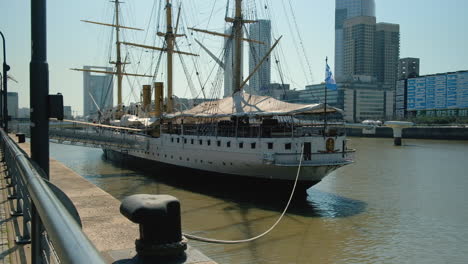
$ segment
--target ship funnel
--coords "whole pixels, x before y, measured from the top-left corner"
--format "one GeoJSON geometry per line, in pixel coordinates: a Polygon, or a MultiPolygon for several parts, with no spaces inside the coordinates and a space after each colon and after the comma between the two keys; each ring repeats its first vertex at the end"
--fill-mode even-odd
{"type": "Polygon", "coordinates": [[[148,112],[150,111],[149,106],[151,103],[151,85],[143,85],[143,106],[142,104],[143,111],[148,112]]]}
{"type": "Polygon", "coordinates": [[[155,91],[155,99],[154,97],[155,105],[155,116],[157,117],[161,117],[163,110],[164,95],[163,92],[163,83],[161,82],[156,82],[154,83],[155,91]]]}

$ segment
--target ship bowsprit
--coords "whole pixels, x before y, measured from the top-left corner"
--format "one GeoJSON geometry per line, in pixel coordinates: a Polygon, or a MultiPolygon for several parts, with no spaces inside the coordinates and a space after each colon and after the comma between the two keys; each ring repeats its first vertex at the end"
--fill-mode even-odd
{"type": "Polygon", "coordinates": [[[145,143],[138,139],[136,135],[132,133],[124,133],[120,132],[110,133],[101,133],[101,130],[97,129],[87,129],[83,130],[67,129],[57,129],[51,128],[49,131],[49,138],[56,140],[60,143],[80,144],[88,146],[100,148],[105,147],[132,148],[141,148],[145,147],[145,143]]]}

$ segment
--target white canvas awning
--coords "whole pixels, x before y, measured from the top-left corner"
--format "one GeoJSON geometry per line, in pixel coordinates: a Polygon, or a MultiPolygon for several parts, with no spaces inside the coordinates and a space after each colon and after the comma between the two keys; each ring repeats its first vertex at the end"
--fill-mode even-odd
{"type": "MultiPolygon", "coordinates": [[[[220,118],[230,116],[279,116],[290,115],[313,114],[319,114],[324,113],[325,109],[324,104],[297,104],[284,102],[268,96],[262,96],[252,95],[242,92],[229,97],[214,101],[208,101],[200,104],[191,109],[166,115],[163,117],[168,118],[193,117],[200,118],[220,118]]],[[[343,112],[342,110],[333,107],[327,106],[327,113],[343,112]]]]}

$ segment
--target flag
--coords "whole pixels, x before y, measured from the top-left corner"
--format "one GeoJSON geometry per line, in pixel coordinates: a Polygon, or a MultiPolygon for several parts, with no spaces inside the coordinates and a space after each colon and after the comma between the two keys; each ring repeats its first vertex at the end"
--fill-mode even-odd
{"type": "Polygon", "coordinates": [[[331,90],[337,90],[337,87],[336,82],[334,78],[333,74],[327,62],[326,63],[326,75],[325,82],[326,88],[330,89],[331,90]]]}

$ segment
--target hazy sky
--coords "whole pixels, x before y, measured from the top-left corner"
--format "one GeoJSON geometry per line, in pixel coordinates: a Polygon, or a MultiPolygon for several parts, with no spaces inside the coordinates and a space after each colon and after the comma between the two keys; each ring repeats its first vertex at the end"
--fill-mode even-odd
{"type": "MultiPolygon", "coordinates": [[[[110,28],[79,22],[83,19],[112,23],[113,5],[106,0],[49,0],[47,13],[48,39],[48,55],[50,86],[50,93],[62,92],[65,105],[71,105],[73,110],[81,114],[83,105],[83,80],[82,73],[72,71],[68,68],[80,68],[84,65],[105,66],[109,58],[110,28]]],[[[468,70],[468,17],[465,13],[468,9],[468,0],[376,0],[377,22],[400,23],[401,37],[400,57],[417,57],[421,59],[421,74],[426,74],[462,70],[468,70]]],[[[284,35],[277,52],[280,60],[283,64],[286,83],[292,83],[291,87],[301,89],[307,84],[322,82],[324,75],[324,60],[328,55],[331,68],[334,69],[334,0],[243,0],[251,5],[255,3],[263,8],[258,11],[260,19],[265,13],[264,4],[268,3],[268,9],[274,21],[274,38],[284,35]],[[296,52],[296,47],[300,47],[297,35],[292,34],[295,30],[295,21],[298,26],[310,67],[305,66],[306,75],[297,56],[302,56],[302,51],[296,52]],[[290,5],[291,2],[295,16],[291,16],[290,5]]],[[[4,33],[7,43],[7,61],[11,68],[10,74],[20,83],[9,82],[9,91],[19,92],[20,107],[29,107],[30,18],[30,1],[24,0],[9,1],[0,0],[0,30],[4,33]]],[[[160,45],[160,41],[154,43],[154,2],[158,7],[160,0],[126,0],[122,7],[124,25],[146,29],[151,24],[151,30],[140,32],[124,32],[126,39],[149,45],[160,45]]],[[[224,28],[223,20],[226,0],[181,0],[184,9],[182,17],[184,24],[222,32],[224,28]]],[[[149,53],[133,48],[128,51],[129,59],[132,63],[126,71],[130,72],[149,73],[155,70],[148,65],[156,59],[149,53]]],[[[139,93],[138,88],[130,89],[136,84],[145,84],[145,80],[124,79],[124,103],[135,101],[139,93]]],[[[190,48],[202,55],[199,60],[202,83],[207,80],[213,65],[209,57],[194,45],[190,48]]],[[[180,64],[176,64],[177,71],[175,94],[180,97],[190,97],[194,93],[187,92],[185,79],[180,64]]],[[[220,44],[213,38],[196,35],[201,40],[218,55],[220,44]]],[[[184,58],[187,68],[192,68],[192,58],[184,58]]],[[[180,50],[188,50],[187,42],[182,42],[180,50]]],[[[200,89],[199,80],[194,80],[195,89],[200,89]]],[[[274,82],[279,80],[278,74],[272,73],[274,82]]]]}

